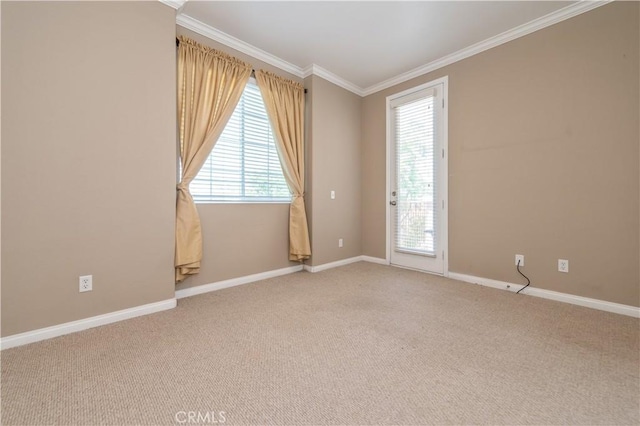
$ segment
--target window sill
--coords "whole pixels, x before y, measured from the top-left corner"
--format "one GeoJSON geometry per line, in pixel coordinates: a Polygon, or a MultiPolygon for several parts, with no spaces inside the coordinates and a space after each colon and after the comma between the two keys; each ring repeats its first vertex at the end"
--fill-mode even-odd
{"type": "Polygon", "coordinates": [[[275,205],[280,204],[291,204],[291,201],[194,201],[195,205],[204,204],[202,205],[220,204],[224,205],[231,204],[271,204],[275,205]]]}

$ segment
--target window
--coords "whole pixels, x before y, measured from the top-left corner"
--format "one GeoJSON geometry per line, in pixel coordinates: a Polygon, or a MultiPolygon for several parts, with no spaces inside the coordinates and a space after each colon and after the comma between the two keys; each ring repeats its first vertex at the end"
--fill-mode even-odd
{"type": "Polygon", "coordinates": [[[396,250],[430,255],[435,254],[435,220],[436,212],[434,208],[436,204],[435,184],[435,137],[434,94],[407,101],[402,98],[393,105],[395,155],[396,223],[396,250]]]}
{"type": "Polygon", "coordinates": [[[290,202],[291,196],[281,168],[270,124],[259,89],[253,77],[248,83],[233,114],[202,168],[190,185],[190,191],[195,202],[290,202]]]}

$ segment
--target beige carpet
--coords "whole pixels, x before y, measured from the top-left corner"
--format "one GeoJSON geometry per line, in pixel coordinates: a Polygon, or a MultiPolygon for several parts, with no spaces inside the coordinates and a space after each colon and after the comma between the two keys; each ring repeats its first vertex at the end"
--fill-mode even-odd
{"type": "Polygon", "coordinates": [[[176,309],[2,352],[2,424],[189,424],[189,414],[201,424],[317,424],[640,424],[639,320],[613,314],[467,284],[410,271],[366,263],[359,263],[315,274],[304,272],[180,300],[176,309]]]}

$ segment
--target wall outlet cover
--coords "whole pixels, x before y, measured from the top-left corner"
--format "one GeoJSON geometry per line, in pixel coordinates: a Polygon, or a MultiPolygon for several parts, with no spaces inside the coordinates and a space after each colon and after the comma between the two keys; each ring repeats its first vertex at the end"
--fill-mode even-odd
{"type": "Polygon", "coordinates": [[[558,270],[559,272],[568,273],[569,271],[569,261],[565,259],[558,259],[558,270]]]}
{"type": "Polygon", "coordinates": [[[83,292],[92,291],[92,275],[87,275],[85,276],[80,276],[79,279],[79,292],[83,292]]]}

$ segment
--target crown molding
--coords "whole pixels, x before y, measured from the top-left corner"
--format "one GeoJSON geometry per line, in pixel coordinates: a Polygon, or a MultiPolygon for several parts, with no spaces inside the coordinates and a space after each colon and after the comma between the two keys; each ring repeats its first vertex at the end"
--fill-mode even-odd
{"type": "Polygon", "coordinates": [[[322,78],[359,96],[364,97],[364,90],[360,87],[350,82],[327,70],[315,64],[311,64],[303,70],[303,79],[312,74],[322,78]]]}
{"type": "Polygon", "coordinates": [[[185,14],[179,14],[176,19],[176,23],[181,26],[253,57],[283,70],[298,77],[303,78],[313,74],[333,83],[360,96],[363,96],[363,89],[358,86],[315,64],[312,64],[303,69],[252,45],[234,37],[189,16],[185,14]]]}
{"type": "MultiPolygon", "coordinates": [[[[615,0],[581,0],[576,3],[477,43],[424,65],[363,89],[357,85],[315,64],[302,68],[232,36],[182,13],[177,14],[176,23],[181,26],[285,71],[300,78],[305,78],[312,74],[320,77],[362,97],[367,96],[446,66],[524,36],[558,23],[607,4],[615,0]]],[[[183,6],[186,0],[159,0],[163,3],[177,9],[183,6]]]]}
{"type": "Polygon", "coordinates": [[[368,87],[363,90],[363,96],[369,95],[438,69],[516,39],[553,25],[614,1],[612,0],[583,0],[539,18],[472,45],[446,56],[382,82],[368,87]]]}
{"type": "Polygon", "coordinates": [[[187,0],[158,0],[162,3],[176,10],[179,10],[185,4],[187,0]]]}
{"type": "Polygon", "coordinates": [[[179,14],[176,19],[176,23],[181,26],[225,45],[283,70],[300,78],[303,78],[303,69],[254,46],[212,27],[185,14],[179,14]]]}

